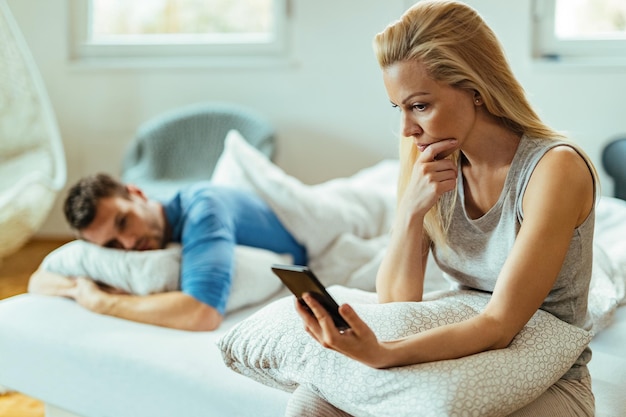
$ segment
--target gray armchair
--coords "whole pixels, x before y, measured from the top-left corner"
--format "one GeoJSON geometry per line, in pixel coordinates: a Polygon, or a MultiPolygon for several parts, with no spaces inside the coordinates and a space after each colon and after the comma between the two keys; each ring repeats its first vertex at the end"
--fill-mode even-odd
{"type": "Polygon", "coordinates": [[[614,196],[618,198],[626,200],[626,137],[622,137],[613,140],[604,147],[602,155],[602,161],[603,167],[607,173],[614,181],[614,196]]]}
{"type": "Polygon", "coordinates": [[[155,198],[166,198],[185,185],[202,180],[210,180],[216,163],[224,148],[224,140],[229,130],[237,129],[245,139],[271,159],[273,158],[275,145],[274,138],[274,129],[270,122],[256,111],[234,104],[209,102],[193,105],[170,111],[146,122],[139,127],[135,137],[126,150],[122,165],[122,181],[140,186],[148,196],[155,198]]]}

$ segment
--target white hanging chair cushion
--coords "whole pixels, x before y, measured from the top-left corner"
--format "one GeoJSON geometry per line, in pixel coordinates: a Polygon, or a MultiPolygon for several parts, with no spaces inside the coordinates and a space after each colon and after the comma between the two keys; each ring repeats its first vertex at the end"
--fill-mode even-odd
{"type": "Polygon", "coordinates": [[[65,185],[66,175],[66,168],[62,145],[53,111],[42,79],[35,63],[6,2],[0,0],[0,86],[0,231],[0,260],[20,248],[42,225],[52,208],[56,194],[65,185]]]}

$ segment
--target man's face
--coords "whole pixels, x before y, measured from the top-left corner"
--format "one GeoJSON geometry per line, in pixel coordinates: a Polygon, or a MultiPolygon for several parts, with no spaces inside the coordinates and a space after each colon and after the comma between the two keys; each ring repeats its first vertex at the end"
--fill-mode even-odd
{"type": "Polygon", "coordinates": [[[164,247],[165,220],[161,207],[158,203],[148,200],[140,190],[129,186],[130,198],[118,196],[103,198],[98,203],[95,217],[91,224],[80,232],[81,238],[101,246],[129,250],[147,250],[160,249],[164,247]]]}

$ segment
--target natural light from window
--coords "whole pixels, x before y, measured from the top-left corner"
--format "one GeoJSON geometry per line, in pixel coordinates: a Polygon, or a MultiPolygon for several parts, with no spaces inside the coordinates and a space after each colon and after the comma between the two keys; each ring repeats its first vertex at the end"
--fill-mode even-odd
{"type": "Polygon", "coordinates": [[[183,43],[270,42],[273,35],[274,6],[272,0],[92,0],[90,11],[91,30],[89,36],[92,43],[183,43]]]}
{"type": "Polygon", "coordinates": [[[626,0],[557,0],[555,7],[555,35],[561,39],[626,39],[626,0]]]}
{"type": "Polygon", "coordinates": [[[533,0],[533,55],[539,62],[563,64],[578,66],[626,66],[626,0],[533,0]]]}
{"type": "Polygon", "coordinates": [[[282,65],[289,60],[291,0],[67,0],[70,8],[71,61],[79,65],[96,66],[141,67],[169,66],[250,67],[282,65]]]}

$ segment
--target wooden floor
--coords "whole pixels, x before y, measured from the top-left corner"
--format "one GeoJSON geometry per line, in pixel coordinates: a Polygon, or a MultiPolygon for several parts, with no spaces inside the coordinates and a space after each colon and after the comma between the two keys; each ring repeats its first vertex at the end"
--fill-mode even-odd
{"type": "Polygon", "coordinates": [[[46,255],[69,240],[70,239],[36,239],[30,241],[21,249],[17,253],[10,255],[1,261],[0,268],[0,300],[8,297],[26,292],[29,277],[37,268],[46,255]]]}
{"type": "MultiPolygon", "coordinates": [[[[34,239],[29,242],[18,252],[2,260],[0,266],[0,299],[6,298],[26,292],[29,277],[37,268],[45,256],[53,250],[71,239],[34,239]]],[[[18,393],[0,395],[0,417],[44,417],[44,407],[41,402],[18,393]]]]}

